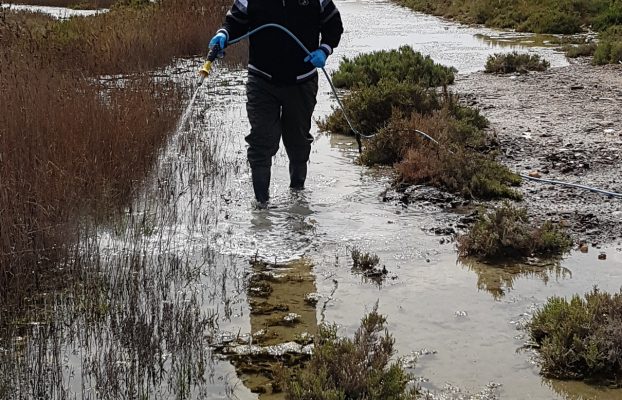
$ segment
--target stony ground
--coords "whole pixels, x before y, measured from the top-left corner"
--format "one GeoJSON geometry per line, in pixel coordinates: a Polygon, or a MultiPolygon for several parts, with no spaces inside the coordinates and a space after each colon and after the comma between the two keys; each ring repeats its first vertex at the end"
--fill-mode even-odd
{"type": "MultiPolygon", "coordinates": [[[[494,75],[478,73],[458,77],[454,88],[471,105],[479,108],[491,123],[491,127],[498,136],[503,152],[500,159],[514,171],[546,178],[587,185],[622,193],[622,64],[598,67],[579,61],[565,67],[524,75],[494,75]]],[[[612,198],[582,190],[532,182],[524,182],[525,204],[533,215],[561,221],[576,239],[595,245],[620,245],[622,238],[622,198],[612,198]]]]}

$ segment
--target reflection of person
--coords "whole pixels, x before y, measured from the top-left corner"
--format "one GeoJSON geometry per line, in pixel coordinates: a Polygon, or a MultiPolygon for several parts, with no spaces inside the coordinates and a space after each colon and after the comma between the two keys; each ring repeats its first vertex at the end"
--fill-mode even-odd
{"type": "Polygon", "coordinates": [[[281,136],[289,159],[290,187],[294,189],[303,189],[307,173],[307,164],[313,139],[310,134],[311,118],[315,106],[318,87],[317,68],[324,67],[327,57],[339,43],[343,29],[340,15],[332,0],[236,0],[227,14],[224,25],[210,41],[210,48],[217,46],[225,48],[229,40],[240,36],[264,24],[275,23],[283,26],[289,30],[309,49],[316,49],[309,55],[291,38],[282,30],[270,27],[261,30],[250,37],[247,91],[247,111],[252,131],[245,139],[249,145],[247,155],[251,169],[253,186],[257,203],[264,207],[269,199],[270,171],[273,157],[278,150],[281,136]]]}

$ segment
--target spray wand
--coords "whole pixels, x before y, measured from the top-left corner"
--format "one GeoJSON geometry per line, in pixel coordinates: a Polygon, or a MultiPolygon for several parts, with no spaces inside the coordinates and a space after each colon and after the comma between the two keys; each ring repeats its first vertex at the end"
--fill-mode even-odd
{"type": "Polygon", "coordinates": [[[218,44],[217,44],[211,48],[207,56],[207,60],[203,66],[198,73],[201,78],[201,82],[208,77],[211,71],[212,65],[215,60],[220,57],[220,54],[223,54],[222,50],[218,44]]]}

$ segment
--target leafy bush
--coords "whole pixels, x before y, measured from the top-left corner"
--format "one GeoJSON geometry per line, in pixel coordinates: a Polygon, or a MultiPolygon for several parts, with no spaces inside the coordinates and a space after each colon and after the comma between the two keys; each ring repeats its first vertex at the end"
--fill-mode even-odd
{"type": "Polygon", "coordinates": [[[490,144],[487,136],[482,130],[489,122],[476,110],[458,105],[455,100],[443,101],[441,108],[428,114],[413,112],[409,115],[401,112],[395,112],[385,127],[379,131],[377,135],[369,140],[361,157],[361,161],[368,166],[377,165],[391,165],[404,159],[409,149],[416,147],[427,141],[414,131],[417,130],[431,134],[445,146],[453,146],[458,145],[475,149],[484,149],[490,144]]]}
{"type": "Polygon", "coordinates": [[[376,85],[383,80],[391,80],[416,84],[425,87],[433,87],[452,84],[456,70],[436,63],[428,56],[424,56],[420,53],[415,51],[409,46],[402,46],[398,50],[380,51],[358,55],[352,59],[344,58],[340,64],[339,69],[333,74],[333,81],[336,87],[352,89],[356,86],[371,86],[376,85]]]}
{"type": "Polygon", "coordinates": [[[570,301],[559,297],[550,298],[543,308],[536,312],[528,327],[531,338],[539,346],[538,350],[541,356],[542,372],[545,376],[560,379],[583,379],[615,386],[622,386],[622,292],[611,294],[601,292],[595,288],[582,298],[576,294],[570,301]]]}
{"type": "Polygon", "coordinates": [[[571,58],[585,57],[589,57],[593,56],[597,46],[596,43],[586,43],[588,44],[571,45],[567,45],[562,48],[565,53],[566,57],[571,58]]]}
{"type": "MultiPolygon", "coordinates": [[[[369,86],[356,89],[342,100],[349,117],[356,128],[366,134],[372,134],[385,125],[390,118],[393,111],[397,110],[408,114],[414,110],[425,115],[440,107],[438,97],[434,91],[409,82],[400,82],[393,80],[382,80],[375,86],[369,86]]],[[[339,134],[353,135],[339,108],[319,124],[321,129],[339,134]]]]}
{"type": "Polygon", "coordinates": [[[621,4],[620,0],[536,0],[514,1],[474,0],[470,1],[458,0],[435,1],[431,0],[396,0],[398,3],[418,11],[455,18],[463,22],[483,24],[493,27],[511,29],[541,33],[576,33],[581,31],[583,25],[593,25],[596,29],[601,30],[616,23],[618,16],[617,8],[621,4]]]}
{"type": "Polygon", "coordinates": [[[593,63],[599,65],[613,63],[618,63],[622,62],[622,25],[618,25],[610,28],[601,34],[600,39],[594,53],[593,63]]]}
{"type": "Polygon", "coordinates": [[[526,257],[534,255],[545,256],[559,255],[568,251],[572,245],[570,237],[562,231],[560,227],[548,221],[539,226],[535,226],[531,224],[527,215],[526,209],[515,207],[506,202],[491,212],[480,215],[477,221],[468,232],[458,238],[458,249],[461,256],[473,256],[480,259],[496,259],[508,257],[526,257]]]}
{"type": "Polygon", "coordinates": [[[610,6],[606,8],[606,10],[598,15],[593,22],[593,28],[599,31],[605,31],[609,28],[614,26],[618,26],[622,25],[622,0],[616,0],[611,2],[610,6]]]}
{"type": "Polygon", "coordinates": [[[413,113],[408,117],[396,113],[387,126],[368,142],[361,157],[363,163],[369,166],[379,164],[388,165],[395,164],[399,182],[403,184],[428,184],[470,198],[490,199],[495,198],[505,198],[520,199],[522,194],[509,187],[520,184],[520,177],[495,161],[492,155],[482,153],[494,144],[482,130],[487,124],[486,120],[475,110],[460,106],[452,101],[446,101],[441,109],[427,115],[413,113]],[[430,134],[440,143],[433,144],[415,132],[417,130],[430,134]]]}
{"type": "Polygon", "coordinates": [[[353,262],[353,268],[356,269],[367,270],[375,268],[379,264],[380,260],[378,256],[374,254],[366,252],[364,253],[357,248],[353,248],[351,254],[353,262]]]}
{"type": "Polygon", "coordinates": [[[396,166],[402,183],[413,184],[424,184],[440,188],[449,192],[459,194],[466,198],[476,198],[486,200],[501,198],[508,198],[518,200],[522,199],[521,193],[510,187],[520,185],[521,178],[488,156],[471,151],[459,149],[451,153],[442,150],[435,146],[426,145],[422,147],[410,149],[404,160],[396,166]]]}
{"type": "MultiPolygon", "coordinates": [[[[520,199],[521,195],[507,185],[518,185],[520,178],[498,163],[489,155],[478,154],[478,152],[488,152],[491,141],[483,131],[488,122],[477,110],[459,105],[459,99],[444,88],[442,99],[436,91],[426,88],[407,79],[402,81],[382,79],[375,83],[353,85],[353,91],[344,98],[343,103],[353,124],[364,134],[376,134],[367,144],[360,160],[367,165],[400,163],[396,165],[402,184],[429,184],[468,197],[485,199],[503,197],[520,199]],[[432,147],[418,134],[417,130],[432,134],[442,145],[432,147]]],[[[360,65],[367,65],[367,58],[359,56],[356,63],[345,60],[349,67],[339,69],[350,74],[343,78],[344,82],[356,75],[363,82],[374,82],[377,76],[390,76],[387,71],[381,70],[371,73],[370,68],[364,69],[360,65]]],[[[319,124],[322,129],[339,134],[353,134],[340,110],[336,110],[319,124]]],[[[392,53],[388,69],[394,64],[400,65],[399,53],[392,53]]],[[[412,53],[405,51],[405,58],[411,57],[412,53]]],[[[409,74],[397,74],[403,77],[409,74]]]]}
{"type": "Polygon", "coordinates": [[[576,33],[581,31],[581,20],[578,14],[562,12],[558,10],[547,10],[545,11],[537,12],[530,15],[524,23],[520,24],[517,28],[517,30],[538,33],[563,34],[569,34],[576,33]]]}
{"type": "Polygon", "coordinates": [[[545,60],[541,60],[539,55],[520,54],[517,52],[503,54],[498,53],[488,57],[485,68],[485,72],[490,73],[511,73],[515,72],[524,73],[528,71],[545,71],[551,64],[545,60]]]}
{"type": "Polygon", "coordinates": [[[388,364],[394,353],[394,339],[385,328],[386,318],[378,313],[377,306],[362,319],[360,327],[356,331],[353,339],[336,337],[337,327],[333,325],[320,325],[312,357],[308,366],[298,370],[290,377],[280,378],[288,400],[341,400],[345,399],[360,400],[407,400],[415,398],[415,390],[407,390],[409,376],[398,362],[388,364]]]}

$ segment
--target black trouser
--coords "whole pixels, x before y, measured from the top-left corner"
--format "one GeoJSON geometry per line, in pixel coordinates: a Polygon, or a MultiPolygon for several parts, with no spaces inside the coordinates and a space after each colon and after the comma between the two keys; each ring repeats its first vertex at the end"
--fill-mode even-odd
{"type": "Polygon", "coordinates": [[[275,85],[257,76],[249,75],[247,85],[247,112],[251,128],[250,134],[245,138],[249,146],[247,155],[253,175],[253,183],[257,200],[266,202],[270,178],[270,170],[272,163],[272,157],[277,153],[281,136],[290,162],[291,187],[303,187],[306,174],[306,167],[309,157],[313,138],[310,134],[312,112],[316,104],[316,97],[318,89],[318,79],[317,75],[313,78],[300,84],[284,86],[275,85]]]}

